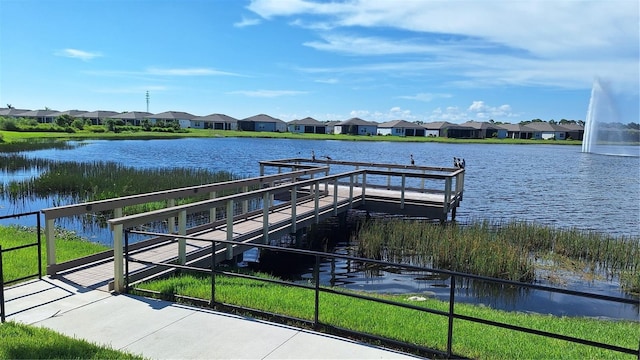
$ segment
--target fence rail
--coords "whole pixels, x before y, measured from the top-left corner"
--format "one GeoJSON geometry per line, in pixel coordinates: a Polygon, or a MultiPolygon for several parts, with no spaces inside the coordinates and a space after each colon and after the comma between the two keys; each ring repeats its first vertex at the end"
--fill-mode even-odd
{"type": "MultiPolygon", "coordinates": [[[[127,229],[125,233],[125,291],[135,288],[135,284],[129,284],[128,262],[135,262],[172,269],[187,270],[211,274],[211,299],[208,306],[214,307],[218,305],[230,306],[216,301],[216,275],[238,276],[255,280],[309,289],[315,291],[314,318],[312,325],[316,327],[323,326],[338,329],[330,324],[323,324],[320,320],[320,293],[328,293],[420,311],[448,318],[447,344],[445,352],[391,339],[378,339],[392,342],[419,352],[425,352],[445,356],[449,358],[453,356],[454,320],[460,320],[557,339],[636,356],[640,359],[640,338],[638,348],[629,348],[562,334],[534,329],[462,314],[455,311],[456,299],[455,295],[456,279],[477,280],[501,285],[514,286],[586,298],[603,300],[616,304],[637,304],[637,300],[525,283],[426,267],[388,262],[345,255],[282,247],[260,244],[253,244],[256,248],[304,255],[314,257],[315,263],[313,274],[313,285],[301,284],[278,280],[262,278],[223,271],[215,270],[215,253],[216,243],[228,243],[228,241],[215,241],[194,236],[183,236],[171,234],[172,237],[206,242],[211,244],[212,254],[212,261],[209,268],[181,265],[168,262],[152,262],[136,259],[129,254],[128,243],[128,234],[135,234],[158,237],[170,235],[165,234],[127,229]],[[362,294],[337,291],[331,288],[320,286],[319,266],[322,259],[340,259],[381,266],[389,266],[402,269],[440,274],[451,277],[448,312],[373,297],[362,294]]],[[[378,336],[348,329],[340,328],[337,330],[366,337],[377,338],[378,336]]],[[[295,320],[307,323],[309,320],[296,318],[295,320]]],[[[261,310],[249,309],[255,313],[261,310]]]]}
{"type": "Polygon", "coordinates": [[[41,231],[40,212],[29,212],[23,213],[1,216],[0,215],[0,220],[12,218],[17,218],[29,216],[36,216],[37,230],[37,238],[36,242],[7,248],[3,248],[0,243],[0,322],[4,323],[6,316],[4,290],[5,285],[11,284],[35,277],[42,278],[42,254],[41,231]],[[31,247],[37,247],[37,263],[38,269],[37,273],[27,275],[6,281],[4,279],[4,264],[3,262],[4,254],[7,253],[31,247]]]}

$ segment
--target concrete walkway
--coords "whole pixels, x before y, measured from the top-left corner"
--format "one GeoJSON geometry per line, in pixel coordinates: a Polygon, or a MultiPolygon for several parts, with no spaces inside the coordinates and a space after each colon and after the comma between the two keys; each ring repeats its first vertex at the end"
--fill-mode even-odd
{"type": "Polygon", "coordinates": [[[244,317],[163,301],[128,295],[113,295],[103,291],[87,289],[58,279],[42,278],[5,289],[5,306],[8,320],[48,328],[66,335],[154,359],[363,359],[413,359],[417,357],[324,334],[244,317]]]}

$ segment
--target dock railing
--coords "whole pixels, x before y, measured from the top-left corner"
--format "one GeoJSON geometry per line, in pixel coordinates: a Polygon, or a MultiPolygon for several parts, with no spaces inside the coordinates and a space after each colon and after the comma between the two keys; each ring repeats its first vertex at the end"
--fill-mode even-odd
{"type": "MultiPolygon", "coordinates": [[[[123,209],[130,206],[155,202],[166,202],[167,207],[175,206],[176,202],[180,199],[207,194],[209,198],[214,198],[226,193],[241,192],[264,186],[271,186],[276,183],[290,181],[327,172],[322,166],[291,166],[289,172],[263,177],[256,177],[188,187],[135,195],[50,208],[40,210],[44,214],[45,224],[45,233],[47,257],[47,274],[54,275],[58,272],[80,265],[78,261],[74,261],[58,264],[56,259],[55,236],[55,221],[62,218],[109,212],[113,212],[113,218],[123,217],[123,209]]],[[[84,262],[100,261],[113,255],[113,251],[108,251],[80,260],[84,262]]],[[[176,219],[169,217],[161,220],[167,221],[170,233],[175,231],[176,219]]],[[[215,208],[211,208],[209,217],[212,219],[219,217],[215,208]]],[[[247,204],[243,204],[242,209],[247,210],[247,204]]]]}
{"type": "MultiPolygon", "coordinates": [[[[571,290],[494,278],[420,266],[389,262],[346,255],[258,244],[253,245],[260,249],[298,254],[314,258],[313,279],[308,282],[294,282],[254,276],[216,269],[216,265],[213,260],[208,267],[198,267],[167,263],[150,262],[134,258],[128,251],[128,242],[125,242],[125,261],[168,268],[209,274],[211,278],[211,286],[210,299],[201,299],[173,294],[173,298],[181,298],[187,301],[196,302],[215,308],[219,306],[262,315],[307,323],[316,328],[322,328],[342,334],[350,334],[398,347],[412,350],[422,355],[452,357],[462,355],[454,353],[454,342],[456,331],[455,320],[473,323],[560,340],[635,356],[640,360],[640,344],[635,348],[606,343],[587,338],[595,334],[585,334],[585,338],[517,325],[479,317],[474,314],[464,313],[456,311],[456,290],[458,281],[480,281],[496,285],[536,290],[604,301],[610,304],[637,304],[637,300],[571,290]],[[372,296],[362,292],[351,292],[320,285],[320,264],[325,259],[358,262],[366,265],[400,269],[406,271],[436,274],[450,278],[448,304],[446,311],[372,296]],[[393,306],[399,309],[409,309],[442,317],[447,324],[446,347],[444,351],[431,348],[426,345],[417,345],[418,341],[407,342],[368,332],[361,329],[349,329],[321,321],[320,293],[330,294],[393,306]],[[314,299],[313,319],[292,317],[286,314],[275,314],[264,309],[248,308],[218,301],[216,297],[218,284],[215,277],[220,275],[238,277],[291,287],[306,289],[314,292],[314,299]]],[[[139,287],[140,283],[130,283],[126,281],[125,290],[135,289],[142,294],[160,296],[161,294],[139,287]]],[[[210,243],[212,251],[211,258],[215,258],[213,251],[215,242],[230,244],[225,240],[219,241],[190,236],[179,236],[180,238],[210,243]]],[[[126,229],[124,239],[128,239],[130,233],[156,237],[167,236],[166,234],[140,231],[126,229]]],[[[424,326],[434,327],[433,323],[424,323],[424,326]]],[[[375,318],[375,314],[367,313],[367,317],[375,318]]]]}

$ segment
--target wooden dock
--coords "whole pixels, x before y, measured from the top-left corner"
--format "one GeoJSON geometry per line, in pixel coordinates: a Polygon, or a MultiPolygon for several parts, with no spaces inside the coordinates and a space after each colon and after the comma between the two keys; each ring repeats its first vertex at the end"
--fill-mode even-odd
{"type": "Polygon", "coordinates": [[[127,273],[131,282],[161,271],[158,267],[125,260],[125,256],[141,261],[158,263],[174,261],[180,264],[190,264],[214,258],[216,262],[231,259],[250,248],[253,243],[269,244],[270,240],[297,233],[301,229],[352,209],[428,218],[447,222],[450,213],[452,220],[463,196],[464,169],[409,166],[338,161],[315,161],[311,159],[286,159],[260,162],[260,176],[252,178],[164,191],[53,208],[44,209],[48,260],[47,272],[86,287],[123,292],[127,273]],[[55,261],[54,224],[56,219],[112,210],[114,216],[108,221],[113,235],[114,250],[60,264],[55,261]],[[163,223],[167,224],[166,231],[154,232],[148,239],[127,245],[125,234],[130,230],[156,228],[163,223]],[[159,210],[123,215],[123,207],[158,201],[166,202],[167,206],[159,210]],[[208,214],[208,221],[203,224],[193,224],[188,220],[191,215],[208,214]],[[185,205],[176,205],[176,199],[194,199],[185,205]],[[233,241],[232,245],[215,242],[222,241],[233,241]],[[332,168],[340,171],[332,173],[332,168]]]}

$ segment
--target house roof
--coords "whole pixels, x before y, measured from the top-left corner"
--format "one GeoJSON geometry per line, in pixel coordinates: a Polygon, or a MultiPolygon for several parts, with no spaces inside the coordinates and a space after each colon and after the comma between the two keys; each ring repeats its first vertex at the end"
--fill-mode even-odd
{"type": "Polygon", "coordinates": [[[260,114],[250,117],[246,118],[240,121],[251,121],[255,122],[272,123],[285,123],[285,122],[279,119],[270,116],[265,114],[260,114]]]}
{"type": "Polygon", "coordinates": [[[321,126],[325,126],[328,124],[319,121],[310,117],[305,117],[307,118],[296,120],[291,121],[287,124],[294,125],[304,125],[321,126]]]}
{"type": "Polygon", "coordinates": [[[22,113],[29,111],[28,109],[21,109],[9,108],[5,108],[1,110],[0,111],[0,116],[17,116],[22,113]]]}
{"type": "Polygon", "coordinates": [[[146,116],[146,118],[158,119],[173,120],[190,120],[196,117],[195,115],[189,113],[176,111],[166,111],[168,112],[157,113],[159,114],[154,114],[146,116]]]}
{"type": "Polygon", "coordinates": [[[63,115],[69,115],[73,117],[75,117],[81,114],[87,113],[87,111],[83,110],[69,110],[65,111],[59,112],[58,116],[63,115]]]}
{"type": "Polygon", "coordinates": [[[480,130],[487,129],[496,129],[501,128],[498,124],[494,124],[489,122],[480,122],[471,120],[461,124],[460,125],[464,127],[468,127],[480,130]]]}
{"type": "Polygon", "coordinates": [[[364,126],[378,126],[378,123],[366,121],[359,118],[351,118],[351,119],[344,121],[341,122],[335,125],[339,126],[349,125],[364,126]]]}
{"type": "Polygon", "coordinates": [[[219,114],[215,113],[210,115],[202,116],[197,116],[192,119],[193,120],[194,120],[223,123],[237,123],[238,120],[230,116],[223,114],[219,114]]]}
{"type": "Polygon", "coordinates": [[[111,111],[107,111],[97,110],[99,111],[95,111],[83,113],[78,115],[78,117],[85,118],[97,118],[101,119],[106,118],[110,118],[113,116],[118,114],[117,112],[111,111]]]}
{"type": "Polygon", "coordinates": [[[116,119],[135,120],[142,119],[146,117],[152,113],[146,112],[130,111],[132,112],[126,112],[116,115],[110,117],[116,119]]]}
{"type": "Polygon", "coordinates": [[[567,123],[565,124],[559,124],[557,125],[568,130],[569,131],[583,131],[585,127],[576,123],[567,123]]]}
{"type": "Polygon", "coordinates": [[[425,129],[434,130],[438,130],[446,128],[457,127],[459,127],[459,125],[455,124],[445,121],[441,121],[439,122],[432,122],[426,123],[422,125],[425,129]]]}
{"type": "Polygon", "coordinates": [[[378,125],[378,128],[391,128],[420,129],[424,129],[424,126],[404,120],[392,120],[378,125]]]}
{"type": "Polygon", "coordinates": [[[566,131],[566,128],[564,128],[560,126],[555,124],[551,124],[547,122],[541,122],[535,121],[537,122],[531,122],[526,124],[526,126],[534,130],[534,131],[538,131],[557,132],[566,131]]]}
{"type": "Polygon", "coordinates": [[[28,111],[20,113],[19,116],[28,117],[42,117],[54,115],[55,114],[56,115],[60,112],[53,110],[30,110],[32,111],[28,111]]]}
{"type": "Polygon", "coordinates": [[[521,124],[501,124],[500,127],[508,131],[515,132],[532,132],[535,130],[531,128],[521,124]]]}

